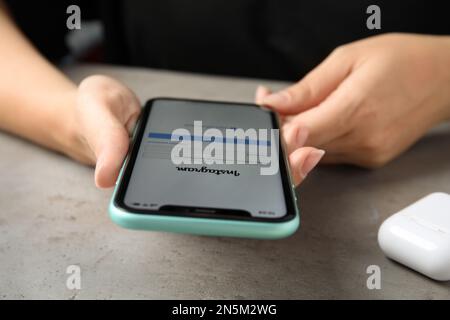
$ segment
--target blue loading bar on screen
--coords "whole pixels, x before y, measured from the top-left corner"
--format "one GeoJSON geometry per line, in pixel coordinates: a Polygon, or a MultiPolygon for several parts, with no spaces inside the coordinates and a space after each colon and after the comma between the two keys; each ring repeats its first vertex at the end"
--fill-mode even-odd
{"type": "MultiPolygon", "coordinates": [[[[240,144],[247,144],[245,145],[254,144],[260,145],[271,146],[270,141],[256,140],[251,140],[247,137],[244,139],[237,139],[237,136],[233,139],[228,139],[225,137],[219,138],[219,141],[216,141],[217,137],[212,136],[210,137],[200,136],[188,135],[190,136],[174,135],[174,137],[180,141],[183,139],[189,139],[189,137],[192,141],[215,142],[229,143],[240,144]]],[[[172,134],[166,133],[151,132],[148,134],[148,138],[162,139],[167,140],[172,140],[172,134]]]]}

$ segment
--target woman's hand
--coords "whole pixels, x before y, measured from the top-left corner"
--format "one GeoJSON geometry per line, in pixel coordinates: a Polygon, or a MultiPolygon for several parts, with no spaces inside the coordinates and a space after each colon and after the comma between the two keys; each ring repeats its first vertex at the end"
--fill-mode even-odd
{"type": "MultiPolygon", "coordinates": [[[[286,142],[291,142],[286,144],[287,148],[288,157],[292,175],[295,185],[299,185],[319,162],[323,157],[326,151],[310,147],[304,147],[308,137],[308,130],[305,128],[288,128],[284,127],[282,130],[282,134],[286,142]]],[[[262,102],[270,93],[269,89],[261,86],[256,90],[255,99],[255,103],[262,104],[262,102]]]]}
{"type": "MultiPolygon", "coordinates": [[[[81,82],[77,89],[75,106],[68,127],[71,138],[66,140],[70,142],[64,147],[64,152],[73,158],[83,163],[95,165],[95,182],[98,187],[106,188],[114,185],[123,161],[128,150],[130,135],[141,110],[140,103],[134,93],[118,81],[105,76],[89,76],[81,82]]],[[[305,147],[292,152],[290,156],[290,162],[293,169],[293,176],[296,184],[300,183],[320,160],[325,152],[311,147],[305,147]]],[[[307,137],[307,131],[302,131],[298,138],[305,141],[307,137]]]]}
{"type": "Polygon", "coordinates": [[[284,121],[284,136],[291,151],[304,145],[317,147],[326,150],[325,162],[334,163],[349,163],[371,168],[382,166],[408,148],[433,126],[440,122],[450,118],[450,37],[397,34],[390,34],[370,38],[347,45],[338,48],[323,62],[299,82],[278,93],[271,94],[267,88],[260,88],[258,102],[267,105],[282,114],[284,121]],[[305,141],[299,138],[299,134],[303,131],[310,133],[305,141]]]}
{"type": "Polygon", "coordinates": [[[76,101],[70,125],[71,139],[71,145],[66,147],[65,151],[68,155],[81,162],[88,164],[95,164],[95,182],[98,187],[106,188],[114,185],[123,161],[128,151],[130,136],[141,110],[141,105],[134,93],[128,88],[114,79],[104,76],[97,75],[88,77],[81,82],[76,93],[76,101]]]}
{"type": "MultiPolygon", "coordinates": [[[[106,76],[89,76],[82,81],[78,87],[76,95],[76,103],[71,117],[72,121],[68,124],[71,134],[70,143],[64,148],[64,152],[73,158],[83,163],[96,165],[95,174],[95,182],[98,187],[106,188],[114,185],[123,161],[129,146],[129,138],[141,110],[140,102],[132,91],[119,82],[106,76]]],[[[293,176],[296,184],[300,183],[320,160],[325,152],[311,147],[291,151],[289,159],[293,169],[293,176]]],[[[307,131],[303,129],[298,138],[298,143],[303,144],[307,137],[307,131]]],[[[259,91],[257,99],[265,93],[259,91]]]]}

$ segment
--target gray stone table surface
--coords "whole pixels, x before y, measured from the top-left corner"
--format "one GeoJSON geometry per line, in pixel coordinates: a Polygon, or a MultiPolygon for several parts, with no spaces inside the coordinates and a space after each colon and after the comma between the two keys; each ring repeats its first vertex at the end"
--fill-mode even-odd
{"type": "MultiPolygon", "coordinates": [[[[24,298],[99,299],[122,298],[260,299],[361,298],[450,298],[450,283],[432,281],[386,258],[377,246],[377,232],[382,220],[426,194],[437,191],[450,192],[450,127],[442,126],[428,135],[398,159],[381,169],[370,171],[347,166],[319,167],[298,189],[302,223],[298,232],[290,238],[277,241],[195,236],[178,234],[126,230],[114,225],[107,216],[107,206],[112,190],[97,190],[93,182],[93,169],[79,164],[65,157],[4,133],[0,134],[0,299],[24,298]],[[81,269],[81,290],[69,290],[66,286],[68,265],[78,265],[81,269]],[[369,290],[366,285],[368,265],[378,265],[381,269],[381,290],[369,290]]],[[[79,65],[64,71],[77,82],[87,75],[101,73],[118,78],[135,91],[142,101],[155,96],[187,97],[251,102],[257,84],[263,83],[280,89],[286,83],[169,72],[144,69],[89,65],[79,65]]]]}

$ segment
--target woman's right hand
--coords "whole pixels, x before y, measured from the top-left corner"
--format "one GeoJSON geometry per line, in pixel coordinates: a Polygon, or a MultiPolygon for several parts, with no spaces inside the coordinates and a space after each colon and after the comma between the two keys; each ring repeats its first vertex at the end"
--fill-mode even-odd
{"type": "MultiPolygon", "coordinates": [[[[286,151],[288,155],[289,163],[294,184],[297,186],[302,183],[308,174],[316,167],[323,157],[326,151],[309,146],[305,146],[309,133],[306,128],[287,128],[283,125],[281,132],[284,140],[286,143],[286,151]]],[[[271,91],[267,88],[263,86],[259,86],[256,91],[255,96],[255,103],[262,105],[265,98],[271,94],[271,91]]]]}

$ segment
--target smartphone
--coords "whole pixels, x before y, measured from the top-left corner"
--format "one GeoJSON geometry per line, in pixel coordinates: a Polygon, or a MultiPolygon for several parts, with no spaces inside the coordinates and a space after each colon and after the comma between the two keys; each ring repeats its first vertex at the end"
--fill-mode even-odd
{"type": "Polygon", "coordinates": [[[202,235],[273,239],[286,237],[296,232],[300,221],[295,192],[283,143],[279,136],[279,120],[274,112],[254,104],[166,98],[155,98],[146,103],[136,126],[129,151],[119,175],[109,207],[109,215],[115,223],[125,228],[186,233],[202,235]]]}

